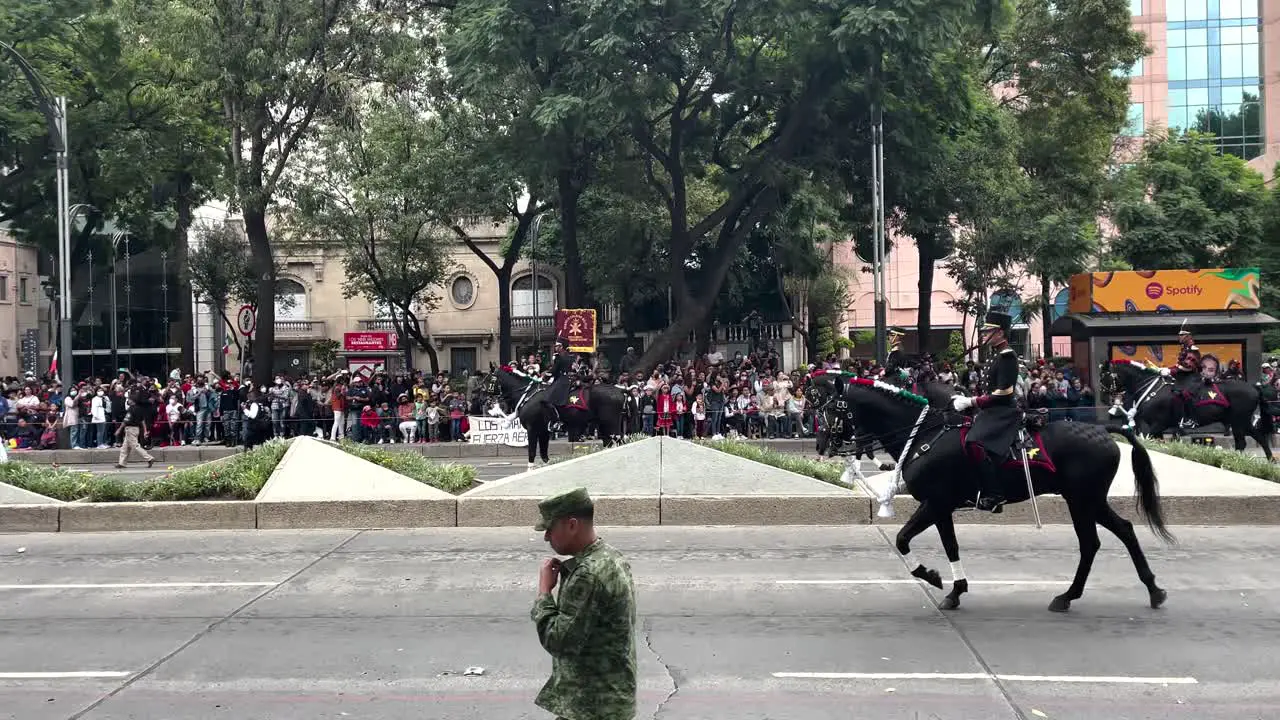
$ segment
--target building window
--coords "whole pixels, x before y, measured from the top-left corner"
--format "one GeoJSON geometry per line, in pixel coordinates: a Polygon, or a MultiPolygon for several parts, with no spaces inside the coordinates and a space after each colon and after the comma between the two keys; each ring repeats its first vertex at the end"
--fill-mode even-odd
{"type": "Polygon", "coordinates": [[[9,277],[6,275],[0,275],[0,302],[9,302],[8,291],[8,285],[9,277]]]}
{"type": "Polygon", "coordinates": [[[1143,103],[1131,103],[1129,106],[1128,115],[1123,134],[1127,136],[1134,137],[1143,136],[1145,129],[1145,112],[1143,103]]]}
{"type": "Polygon", "coordinates": [[[1068,309],[1070,294],[1070,288],[1062,288],[1055,296],[1051,310],[1050,321],[1051,324],[1067,313],[1068,309]]]}
{"type": "Polygon", "coordinates": [[[299,321],[308,319],[306,289],[302,284],[295,280],[287,278],[279,278],[276,286],[275,317],[276,321],[299,321]]]}
{"type": "Polygon", "coordinates": [[[460,275],[454,278],[450,286],[450,298],[455,307],[462,309],[468,308],[474,303],[475,297],[475,284],[471,277],[464,275],[460,275]]]}
{"type": "Polygon", "coordinates": [[[512,317],[531,317],[548,318],[553,317],[556,306],[554,284],[550,278],[542,275],[538,276],[537,304],[535,308],[532,275],[525,275],[514,281],[512,285],[512,317]]]}
{"type": "Polygon", "coordinates": [[[1208,3],[1203,0],[1170,0],[1168,5],[1169,111],[1168,127],[1213,134],[1221,151],[1250,160],[1263,153],[1263,136],[1260,77],[1260,31],[1257,0],[1218,0],[1208,3]]]}
{"type": "Polygon", "coordinates": [[[28,290],[28,278],[24,277],[20,277],[19,282],[19,303],[29,303],[28,290]]]}
{"type": "Polygon", "coordinates": [[[1004,290],[996,293],[991,296],[989,304],[990,309],[996,311],[1001,311],[1011,316],[1013,324],[1024,324],[1022,301],[1014,292],[1004,290]]]}

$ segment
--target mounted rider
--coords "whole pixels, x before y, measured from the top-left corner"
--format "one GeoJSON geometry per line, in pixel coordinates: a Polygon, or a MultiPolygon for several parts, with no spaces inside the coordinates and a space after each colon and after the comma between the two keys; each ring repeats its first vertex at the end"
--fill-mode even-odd
{"type": "Polygon", "coordinates": [[[567,351],[568,342],[564,337],[560,337],[555,340],[550,370],[551,380],[548,392],[548,401],[558,414],[559,408],[568,404],[574,375],[574,368],[576,361],[575,355],[567,351]]]}
{"type": "Polygon", "coordinates": [[[1018,356],[1008,343],[1012,320],[1009,314],[994,309],[988,313],[980,331],[981,341],[997,351],[987,371],[986,382],[987,394],[974,398],[959,396],[953,398],[953,407],[960,412],[974,406],[980,409],[966,436],[967,443],[981,448],[980,458],[977,462],[980,479],[979,493],[974,502],[975,509],[1000,513],[1005,500],[998,485],[998,467],[1008,459],[1011,448],[1018,436],[1022,419],[1016,396],[1019,368],[1018,356]]]}
{"type": "Polygon", "coordinates": [[[897,380],[905,381],[909,380],[905,357],[901,349],[902,340],[906,333],[902,328],[895,326],[887,329],[887,339],[888,351],[885,363],[885,381],[890,382],[897,380]]]}
{"type": "Polygon", "coordinates": [[[1179,332],[1180,349],[1175,369],[1175,385],[1183,404],[1183,417],[1179,424],[1183,429],[1196,427],[1194,386],[1199,385],[1202,359],[1201,353],[1185,324],[1179,332]]]}

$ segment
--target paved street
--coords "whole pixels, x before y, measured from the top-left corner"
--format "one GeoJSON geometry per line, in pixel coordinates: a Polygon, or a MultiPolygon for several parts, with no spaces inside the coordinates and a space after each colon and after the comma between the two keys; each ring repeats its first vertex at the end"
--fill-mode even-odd
{"type": "MultiPolygon", "coordinates": [[[[688,720],[962,719],[1047,718],[1234,720],[1274,717],[1280,702],[1280,603],[1275,573],[1280,529],[1178,528],[1181,548],[1165,548],[1141,533],[1159,580],[1171,593],[1165,609],[1152,611],[1118,542],[1106,535],[1088,591],[1067,616],[1044,609],[1074,571],[1076,540],[1067,528],[961,526],[960,537],[973,587],[960,611],[943,615],[933,604],[936,594],[911,581],[889,543],[894,528],[607,528],[602,534],[631,557],[643,623],[639,647],[641,718],[688,720]]],[[[347,531],[0,536],[0,601],[6,609],[0,629],[0,717],[21,720],[403,719],[494,720],[549,717],[531,704],[550,667],[528,620],[538,562],[547,550],[537,533],[516,529],[452,529],[429,531],[347,531]],[[480,678],[460,674],[471,665],[486,669],[480,678]]],[[[917,557],[949,574],[933,533],[916,543],[917,557]]]]}

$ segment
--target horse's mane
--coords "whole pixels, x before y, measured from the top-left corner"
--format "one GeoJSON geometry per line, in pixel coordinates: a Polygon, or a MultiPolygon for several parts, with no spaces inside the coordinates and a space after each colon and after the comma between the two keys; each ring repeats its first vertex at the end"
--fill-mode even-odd
{"type": "Polygon", "coordinates": [[[811,379],[815,379],[823,377],[839,377],[848,379],[857,378],[857,374],[852,372],[840,370],[816,369],[806,374],[805,378],[806,382],[811,379]]]}
{"type": "Polygon", "coordinates": [[[917,405],[928,405],[928,399],[905,389],[877,380],[856,377],[849,380],[852,384],[872,388],[885,394],[896,400],[907,402],[917,405]]]}

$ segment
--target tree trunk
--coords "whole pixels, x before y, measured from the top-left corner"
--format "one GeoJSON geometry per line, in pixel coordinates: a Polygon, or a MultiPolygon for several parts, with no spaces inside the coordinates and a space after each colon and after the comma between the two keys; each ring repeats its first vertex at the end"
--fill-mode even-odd
{"type": "Polygon", "coordinates": [[[178,312],[175,325],[179,336],[180,358],[180,366],[187,372],[198,373],[201,369],[196,367],[198,349],[195,345],[194,328],[196,320],[193,316],[194,299],[189,274],[184,270],[188,267],[189,233],[193,220],[192,176],[185,173],[181,177],[176,200],[176,213],[177,217],[174,249],[173,254],[177,269],[178,293],[178,312]]]}
{"type": "Polygon", "coordinates": [[[573,184],[571,173],[567,171],[560,171],[557,177],[562,249],[564,258],[565,290],[565,308],[586,308],[588,302],[580,248],[577,237],[578,212],[578,201],[582,191],[573,184]]]}
{"type": "Polygon", "coordinates": [[[932,241],[918,241],[918,306],[917,329],[917,352],[922,355],[931,351],[931,311],[932,307],[931,298],[934,276],[934,250],[932,241]]]}
{"type": "Polygon", "coordinates": [[[1052,354],[1052,332],[1051,328],[1052,308],[1050,304],[1050,282],[1047,275],[1042,275],[1040,279],[1041,283],[1041,303],[1042,309],[1041,313],[1042,329],[1042,357],[1048,359],[1052,354]]]}
{"type": "Polygon", "coordinates": [[[637,364],[637,368],[645,375],[660,363],[668,362],[675,354],[686,340],[690,332],[696,328],[710,312],[710,303],[684,303],[677,314],[672,324],[662,332],[644,352],[637,364]]]}
{"type": "Polygon", "coordinates": [[[510,363],[512,358],[512,338],[511,275],[515,263],[504,262],[496,274],[499,296],[499,360],[501,365],[506,365],[510,363]]]}
{"type": "Polygon", "coordinates": [[[257,319],[253,345],[253,386],[258,387],[270,385],[274,370],[275,319],[274,315],[276,288],[275,265],[266,226],[265,205],[255,202],[245,205],[243,213],[246,234],[250,248],[250,268],[256,279],[256,305],[257,319]]]}

